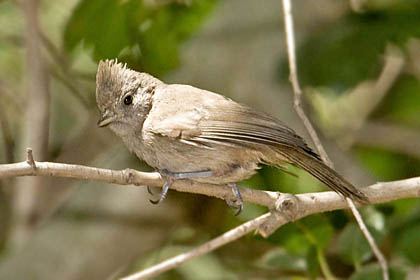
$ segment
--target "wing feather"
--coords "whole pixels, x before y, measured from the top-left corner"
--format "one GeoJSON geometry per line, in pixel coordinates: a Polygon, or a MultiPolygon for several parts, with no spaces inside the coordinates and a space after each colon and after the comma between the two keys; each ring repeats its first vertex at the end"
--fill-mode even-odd
{"type": "Polygon", "coordinates": [[[302,138],[296,134],[293,130],[286,126],[280,121],[273,117],[243,105],[239,107],[229,110],[225,110],[216,114],[210,114],[209,118],[201,120],[199,124],[200,135],[195,136],[202,140],[204,139],[216,141],[220,143],[227,141],[230,145],[233,143],[240,146],[265,145],[276,147],[286,147],[300,149],[312,156],[319,159],[318,155],[312,151],[302,138]]]}
{"type": "Polygon", "coordinates": [[[147,130],[153,133],[180,140],[186,144],[206,148],[214,148],[218,145],[231,146],[244,146],[255,149],[258,145],[266,145],[276,147],[287,147],[297,149],[314,157],[319,158],[296,133],[277,119],[263,112],[254,109],[248,106],[239,104],[223,96],[185,85],[169,85],[164,90],[155,92],[154,104],[145,126],[147,130]]]}

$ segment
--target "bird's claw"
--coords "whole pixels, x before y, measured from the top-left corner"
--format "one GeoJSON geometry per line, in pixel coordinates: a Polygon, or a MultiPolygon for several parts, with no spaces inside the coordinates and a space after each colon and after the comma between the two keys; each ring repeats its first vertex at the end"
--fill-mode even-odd
{"type": "Polygon", "coordinates": [[[236,210],[236,213],[233,215],[237,216],[242,212],[243,208],[243,200],[236,183],[230,183],[232,184],[228,184],[232,189],[232,191],[235,196],[236,200],[234,201],[230,200],[226,200],[226,202],[232,209],[236,210]]]}
{"type": "MultiPolygon", "coordinates": [[[[153,204],[158,204],[165,199],[171,185],[173,184],[174,180],[171,178],[170,177],[163,187],[161,192],[160,195],[159,199],[155,200],[149,199],[149,201],[153,204]]],[[[148,188],[149,193],[153,195],[149,187],[148,188]]]]}
{"type": "Polygon", "coordinates": [[[150,195],[154,196],[154,194],[149,186],[147,186],[147,190],[150,195]]]}

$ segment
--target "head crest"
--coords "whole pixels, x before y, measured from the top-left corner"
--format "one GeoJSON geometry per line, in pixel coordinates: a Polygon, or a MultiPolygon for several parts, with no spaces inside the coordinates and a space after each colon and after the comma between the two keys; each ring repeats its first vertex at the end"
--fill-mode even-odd
{"type": "Polygon", "coordinates": [[[99,62],[98,69],[96,77],[96,95],[97,103],[102,105],[111,100],[115,97],[119,96],[124,85],[131,76],[136,73],[136,72],[127,68],[125,64],[120,63],[116,60],[106,60],[99,62]]]}
{"type": "Polygon", "coordinates": [[[117,100],[124,93],[131,90],[136,90],[139,86],[142,87],[154,88],[156,85],[163,84],[161,81],[146,73],[140,73],[130,69],[124,64],[120,63],[116,60],[107,60],[99,62],[96,78],[96,97],[97,103],[101,110],[117,100]]]}

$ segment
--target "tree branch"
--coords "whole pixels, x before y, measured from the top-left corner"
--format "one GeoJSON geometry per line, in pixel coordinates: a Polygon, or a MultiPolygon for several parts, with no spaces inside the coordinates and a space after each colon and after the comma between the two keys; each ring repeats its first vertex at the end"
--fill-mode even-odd
{"type": "MultiPolygon", "coordinates": [[[[131,169],[126,169],[118,171],[71,164],[67,164],[48,162],[41,162],[35,161],[31,164],[31,159],[17,163],[0,165],[0,179],[9,177],[24,176],[44,176],[83,179],[123,185],[133,185],[142,186],[161,187],[164,183],[159,173],[153,172],[141,172],[131,169]]],[[[215,197],[222,199],[229,199],[233,200],[235,198],[230,187],[226,185],[222,186],[218,185],[197,183],[187,180],[177,180],[170,189],[179,191],[205,195],[215,197]]],[[[241,187],[240,190],[243,197],[244,201],[274,208],[279,195],[275,192],[257,190],[241,187]]]]}
{"type": "MultiPolygon", "coordinates": [[[[316,193],[308,193],[295,195],[241,188],[241,191],[244,201],[269,207],[272,211],[245,223],[206,243],[189,252],[182,254],[127,278],[131,280],[151,277],[173,268],[193,258],[210,252],[255,230],[265,238],[281,226],[287,223],[313,214],[347,208],[348,204],[341,196],[332,191],[316,193]]],[[[164,182],[158,172],[140,172],[132,169],[116,170],[103,169],[79,165],[47,162],[39,162],[34,160],[30,149],[27,150],[27,161],[17,163],[0,165],[0,179],[19,176],[46,176],[70,178],[89,180],[125,185],[129,185],[161,187],[164,182]]],[[[420,197],[420,177],[405,180],[375,184],[363,189],[371,203],[383,203],[399,199],[407,198],[420,197]]],[[[230,186],[195,183],[187,180],[177,180],[171,189],[179,191],[206,195],[224,199],[233,199],[230,186]]]]}
{"type": "MultiPolygon", "coordinates": [[[[122,279],[123,280],[134,280],[147,279],[159,275],[164,272],[179,266],[195,257],[203,255],[239,238],[255,230],[265,237],[279,227],[289,222],[300,219],[309,215],[329,211],[347,208],[348,204],[336,192],[328,192],[300,194],[293,196],[295,199],[280,199],[276,210],[262,215],[239,226],[223,234],[218,237],[199,246],[194,249],[171,258],[158,264],[122,279]],[[274,224],[271,221],[276,220],[274,224]]],[[[379,183],[366,188],[370,200],[377,202],[386,202],[395,199],[390,193],[400,195],[406,198],[420,196],[420,177],[393,182],[379,183]]]]}
{"type": "Polygon", "coordinates": [[[239,238],[257,229],[272,213],[267,213],[252,220],[248,221],[241,225],[225,233],[214,239],[199,246],[192,250],[185,253],[180,254],[176,256],[144,270],[121,279],[122,280],[130,280],[147,279],[159,275],[164,272],[174,268],[196,257],[203,255],[239,238]]]}
{"type": "MultiPolygon", "coordinates": [[[[295,45],[292,9],[290,0],[283,0],[283,9],[285,30],[286,34],[287,50],[289,62],[290,74],[290,79],[294,93],[294,106],[297,113],[305,126],[313,141],[322,159],[329,167],[333,168],[333,164],[325,150],[314,128],[305,113],[302,107],[302,91],[300,87],[298,79],[295,49],[295,45]]],[[[377,258],[382,270],[384,280],[389,280],[388,267],[386,260],[373,239],[352,199],[346,198],[346,200],[361,230],[377,258]]]]}
{"type": "MultiPolygon", "coordinates": [[[[129,185],[159,187],[163,186],[164,182],[159,173],[155,172],[142,172],[131,169],[118,170],[114,170],[91,167],[81,165],[47,162],[31,161],[30,155],[27,161],[17,163],[0,165],[0,179],[11,177],[26,176],[44,176],[91,180],[122,185],[129,185]]],[[[346,201],[338,194],[332,191],[316,193],[309,193],[293,195],[284,193],[256,190],[244,187],[239,187],[244,201],[247,202],[265,206],[271,209],[282,209],[284,215],[290,212],[295,215],[297,211],[304,211],[307,215],[346,208],[346,201]],[[299,210],[293,209],[293,205],[303,203],[302,207],[312,209],[304,209],[299,206],[299,210]]],[[[420,177],[391,182],[379,183],[363,188],[364,193],[368,196],[369,200],[372,204],[383,203],[400,199],[407,198],[420,197],[420,177]]],[[[205,195],[222,199],[234,199],[230,186],[224,185],[218,185],[199,183],[187,180],[176,180],[171,189],[181,192],[185,192],[205,195]]]]}
{"type": "Polygon", "coordinates": [[[286,35],[287,49],[289,64],[290,73],[289,77],[294,93],[294,107],[299,117],[302,121],[311,138],[315,145],[320,155],[323,160],[329,166],[333,165],[327,154],[318,136],[316,131],[309,120],[304,111],[302,107],[302,91],[298,80],[296,59],[295,48],[295,44],[293,26],[293,20],[291,8],[291,4],[289,0],[283,0],[283,5],[284,23],[286,35]]]}

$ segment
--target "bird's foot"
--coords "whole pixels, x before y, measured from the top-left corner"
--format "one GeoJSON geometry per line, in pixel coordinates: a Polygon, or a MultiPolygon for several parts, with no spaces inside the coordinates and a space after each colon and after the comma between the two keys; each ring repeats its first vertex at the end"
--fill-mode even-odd
{"type": "MultiPolygon", "coordinates": [[[[169,189],[175,180],[180,179],[187,179],[201,177],[208,177],[213,176],[213,172],[208,170],[203,171],[183,172],[179,172],[177,173],[171,172],[166,169],[163,169],[158,171],[160,174],[168,179],[167,181],[163,187],[159,199],[155,200],[148,200],[153,204],[157,204],[164,200],[166,197],[169,190],[169,189]]],[[[149,193],[149,194],[154,195],[150,188],[148,186],[147,189],[149,193]]]]}
{"type": "Polygon", "coordinates": [[[232,183],[228,184],[232,189],[232,191],[236,199],[235,201],[230,200],[226,200],[226,202],[232,209],[236,210],[235,216],[239,215],[242,212],[243,208],[243,200],[239,190],[236,183],[232,183]]]}
{"type": "MultiPolygon", "coordinates": [[[[149,199],[149,201],[153,204],[157,204],[163,201],[166,197],[170,187],[173,184],[174,180],[173,178],[168,178],[168,180],[164,185],[160,194],[160,195],[159,199],[155,200],[149,199]]],[[[150,189],[151,188],[148,188],[148,192],[153,195],[150,189]]]]}
{"type": "MultiPolygon", "coordinates": [[[[209,177],[214,175],[214,172],[209,170],[202,171],[184,172],[174,173],[164,169],[159,171],[160,174],[168,179],[162,189],[159,199],[155,200],[150,199],[150,203],[157,204],[163,201],[166,197],[169,189],[175,180],[180,179],[188,179],[200,177],[209,177]]],[[[232,188],[232,191],[236,199],[232,201],[233,200],[226,200],[226,202],[232,209],[236,210],[235,216],[239,215],[243,209],[243,200],[239,190],[236,183],[231,183],[227,184],[232,188]]],[[[147,187],[148,192],[152,195],[154,195],[150,188],[147,187]]]]}

